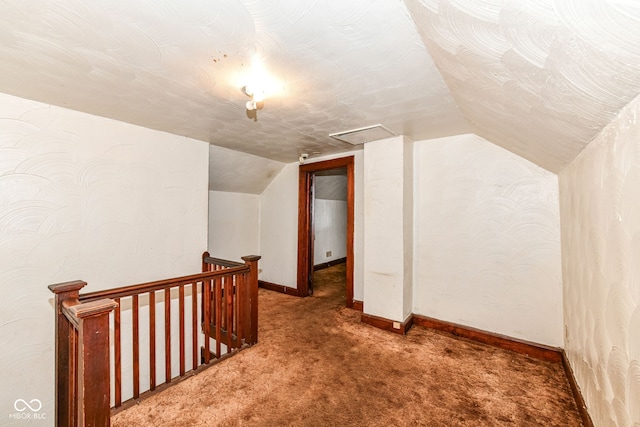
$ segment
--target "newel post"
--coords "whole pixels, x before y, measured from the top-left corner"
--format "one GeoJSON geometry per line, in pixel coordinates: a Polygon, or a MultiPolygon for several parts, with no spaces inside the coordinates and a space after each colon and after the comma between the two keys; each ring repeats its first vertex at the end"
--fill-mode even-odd
{"type": "Polygon", "coordinates": [[[75,305],[68,308],[69,314],[77,319],[78,337],[78,386],[77,395],[79,407],[78,412],[78,425],[87,427],[91,426],[100,427],[110,425],[110,387],[109,314],[118,304],[109,298],[75,305]]]}
{"type": "Polygon", "coordinates": [[[55,324],[56,331],[55,344],[55,369],[56,393],[55,418],[57,426],[109,426],[110,419],[109,313],[118,305],[113,300],[107,299],[84,303],[79,302],[79,292],[87,283],[82,281],[73,281],[48,286],[55,295],[55,307],[56,311],[55,324]]]}
{"type": "Polygon", "coordinates": [[[209,252],[205,251],[202,255],[202,272],[206,272],[212,270],[211,266],[210,264],[206,262],[206,258],[210,257],[210,256],[209,252]]]}
{"type": "Polygon", "coordinates": [[[71,396],[74,383],[74,376],[71,370],[73,366],[73,347],[74,327],[66,318],[63,311],[63,303],[78,303],[80,289],[87,285],[85,281],[71,281],[68,282],[50,285],[48,289],[55,294],[55,386],[55,418],[57,426],[66,426],[73,425],[74,414],[71,396]]]}
{"type": "Polygon", "coordinates": [[[258,341],[258,262],[261,258],[261,256],[253,255],[248,256],[243,256],[242,258],[250,269],[248,280],[248,293],[250,304],[250,311],[251,319],[250,323],[251,327],[249,340],[249,344],[256,344],[258,341]]]}

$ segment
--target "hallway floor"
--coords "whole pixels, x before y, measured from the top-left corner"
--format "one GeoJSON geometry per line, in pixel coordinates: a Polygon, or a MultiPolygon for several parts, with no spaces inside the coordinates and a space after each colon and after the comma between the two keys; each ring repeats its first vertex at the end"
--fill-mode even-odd
{"type": "Polygon", "coordinates": [[[561,365],[532,359],[522,355],[476,343],[419,327],[413,327],[405,337],[359,323],[360,313],[344,307],[344,264],[316,272],[314,296],[303,299],[260,289],[259,344],[112,417],[112,426],[443,426],[578,426],[582,424],[561,365]]]}

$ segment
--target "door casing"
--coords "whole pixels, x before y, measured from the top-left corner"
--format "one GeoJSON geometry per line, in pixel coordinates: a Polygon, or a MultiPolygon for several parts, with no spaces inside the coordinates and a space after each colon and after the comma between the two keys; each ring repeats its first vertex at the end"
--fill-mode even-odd
{"type": "Polygon", "coordinates": [[[353,309],[354,297],[353,279],[354,261],[353,243],[354,225],[354,157],[350,156],[307,164],[299,166],[298,228],[298,260],[297,283],[297,294],[303,297],[309,295],[309,282],[313,273],[313,196],[312,191],[314,175],[317,172],[332,169],[345,167],[347,171],[347,219],[346,242],[346,306],[353,309]]]}

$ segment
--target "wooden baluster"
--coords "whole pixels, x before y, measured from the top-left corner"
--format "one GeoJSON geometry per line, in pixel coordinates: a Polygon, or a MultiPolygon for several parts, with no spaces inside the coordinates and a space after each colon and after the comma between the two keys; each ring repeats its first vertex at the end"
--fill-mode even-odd
{"type": "Polygon", "coordinates": [[[156,386],[156,308],[155,291],[151,291],[149,294],[149,345],[150,371],[150,390],[155,390],[156,386]]]}
{"type": "Polygon", "coordinates": [[[228,276],[224,278],[225,283],[226,303],[226,315],[227,345],[227,354],[231,352],[233,347],[233,318],[234,314],[233,305],[234,293],[233,282],[232,277],[228,276]]]}
{"type": "Polygon", "coordinates": [[[222,277],[218,279],[221,285],[221,303],[219,306],[221,309],[220,315],[221,319],[220,325],[221,331],[227,330],[226,325],[226,293],[225,281],[223,277],[222,277]]]}
{"type": "Polygon", "coordinates": [[[241,348],[241,333],[240,329],[242,321],[241,319],[240,296],[241,292],[238,287],[240,274],[234,274],[233,278],[234,286],[234,325],[235,329],[236,337],[234,344],[236,348],[241,348]]]}
{"type": "Polygon", "coordinates": [[[166,288],[164,297],[165,327],[165,382],[170,384],[171,380],[171,314],[170,310],[171,294],[171,288],[166,288]]]}
{"type": "Polygon", "coordinates": [[[114,301],[119,305],[114,310],[114,379],[115,407],[121,406],[122,401],[122,380],[121,351],[121,317],[120,298],[116,298],[114,301]]]}
{"type": "Polygon", "coordinates": [[[73,362],[75,352],[73,348],[75,329],[64,314],[62,304],[67,301],[78,301],[80,289],[87,285],[85,281],[72,281],[48,286],[49,290],[55,294],[55,381],[56,385],[55,392],[55,415],[56,425],[63,426],[74,425],[72,403],[75,399],[74,380],[76,376],[72,367],[76,366],[73,362]]]}
{"type": "Polygon", "coordinates": [[[237,344],[239,348],[243,346],[244,342],[244,331],[245,327],[244,324],[245,318],[244,312],[245,312],[243,304],[246,297],[246,293],[244,291],[244,273],[239,273],[236,277],[236,292],[237,322],[237,344]]]}
{"type": "Polygon", "coordinates": [[[216,358],[220,358],[221,354],[221,344],[222,310],[222,283],[220,278],[214,279],[215,287],[215,320],[214,318],[215,326],[216,354],[215,352],[216,358]]]}
{"type": "Polygon", "coordinates": [[[244,274],[240,273],[235,276],[236,290],[236,311],[237,337],[236,342],[238,348],[242,347],[243,343],[244,333],[244,312],[243,301],[245,298],[244,289],[242,289],[243,285],[243,280],[244,274]]]}
{"type": "Polygon", "coordinates": [[[138,294],[132,295],[132,334],[133,380],[133,398],[136,399],[140,396],[140,371],[139,348],[139,301],[138,294]]]}
{"type": "Polygon", "coordinates": [[[195,370],[199,366],[198,361],[197,355],[198,349],[198,328],[197,321],[198,317],[197,313],[198,301],[197,282],[194,282],[191,287],[192,293],[192,325],[191,329],[192,333],[192,369],[195,370]]]}
{"type": "Polygon", "coordinates": [[[246,298],[246,293],[244,287],[244,274],[238,274],[236,278],[236,295],[237,317],[237,339],[236,344],[238,348],[242,347],[245,337],[246,312],[244,303],[246,298]]]}
{"type": "Polygon", "coordinates": [[[237,278],[237,274],[233,274],[229,279],[232,285],[232,291],[233,289],[232,298],[232,310],[233,314],[232,323],[232,329],[236,338],[233,340],[233,344],[234,348],[239,348],[239,345],[237,345],[238,337],[238,309],[237,305],[238,301],[237,278]]]}
{"type": "Polygon", "coordinates": [[[245,339],[246,344],[251,344],[252,337],[252,333],[251,329],[252,325],[251,298],[250,283],[250,276],[248,272],[243,275],[245,293],[245,297],[243,303],[245,310],[245,339]]]}
{"type": "Polygon", "coordinates": [[[78,330],[74,327],[71,333],[70,340],[70,367],[72,374],[71,389],[70,387],[72,397],[71,404],[71,418],[70,425],[77,426],[78,422],[77,418],[78,414],[78,408],[79,400],[78,402],[79,377],[78,373],[79,343],[79,335],[78,330]]]}
{"type": "Polygon", "coordinates": [[[184,285],[180,284],[178,288],[179,292],[179,354],[180,360],[179,362],[180,376],[184,376],[185,372],[185,306],[185,296],[184,285]]]}
{"type": "Polygon", "coordinates": [[[215,310],[212,306],[212,294],[211,290],[212,282],[211,280],[202,281],[202,288],[203,312],[202,316],[204,320],[202,325],[202,329],[204,334],[204,358],[203,362],[207,365],[210,361],[210,330],[212,310],[215,310]]]}
{"type": "Polygon", "coordinates": [[[258,341],[258,261],[262,258],[259,256],[254,255],[248,256],[241,257],[250,268],[248,282],[250,310],[251,314],[251,334],[249,344],[256,344],[258,341]]]}
{"type": "MultiPolygon", "coordinates": [[[[206,272],[210,271],[211,267],[210,263],[205,262],[205,258],[209,257],[209,253],[205,251],[202,255],[202,258],[201,269],[203,273],[206,272]]],[[[206,318],[205,315],[205,303],[204,294],[205,292],[204,285],[203,283],[202,294],[203,292],[203,297],[201,303],[201,314],[202,318],[201,322],[204,323],[206,318]]]]}

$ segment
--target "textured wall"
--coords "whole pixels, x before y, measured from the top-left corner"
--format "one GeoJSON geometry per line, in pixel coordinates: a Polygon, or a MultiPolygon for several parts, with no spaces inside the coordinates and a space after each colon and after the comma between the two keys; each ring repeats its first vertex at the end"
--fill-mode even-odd
{"type": "Polygon", "coordinates": [[[314,264],[318,264],[346,257],[346,236],[347,214],[347,201],[316,199],[314,209],[314,233],[315,237],[314,246],[314,264]],[[326,251],[332,251],[331,256],[326,256],[326,251]]]}
{"type": "Polygon", "coordinates": [[[209,232],[208,249],[212,256],[242,262],[241,257],[247,255],[260,255],[260,199],[259,195],[216,191],[209,191],[209,232]]]}
{"type": "Polygon", "coordinates": [[[417,142],[415,150],[416,179],[415,196],[415,258],[414,313],[424,315],[518,338],[559,347],[562,347],[562,304],[558,194],[557,176],[473,134],[435,140],[417,142]]]}
{"type": "Polygon", "coordinates": [[[175,276],[200,271],[200,253],[206,248],[208,144],[107,119],[0,94],[0,285],[3,295],[0,304],[0,378],[0,425],[7,425],[16,399],[40,399],[48,421],[37,423],[53,425],[54,409],[53,328],[54,310],[48,284],[77,279],[87,280],[89,290],[175,276]]]}
{"type": "Polygon", "coordinates": [[[636,98],[621,113],[559,176],[562,229],[562,246],[565,323],[566,332],[565,348],[593,420],[597,426],[640,426],[640,120],[640,99],[636,98]]]}
{"type": "Polygon", "coordinates": [[[364,251],[364,312],[396,321],[404,321],[411,313],[411,291],[406,291],[407,286],[411,290],[412,283],[411,278],[413,258],[412,250],[407,250],[407,241],[411,241],[411,225],[407,219],[413,212],[410,190],[413,186],[413,178],[411,168],[407,168],[406,159],[411,157],[413,146],[411,142],[400,136],[366,143],[364,149],[364,251]]]}
{"type": "Polygon", "coordinates": [[[260,254],[262,258],[260,262],[260,279],[269,282],[295,288],[297,284],[297,246],[298,224],[298,162],[287,164],[260,195],[260,254]]]}

